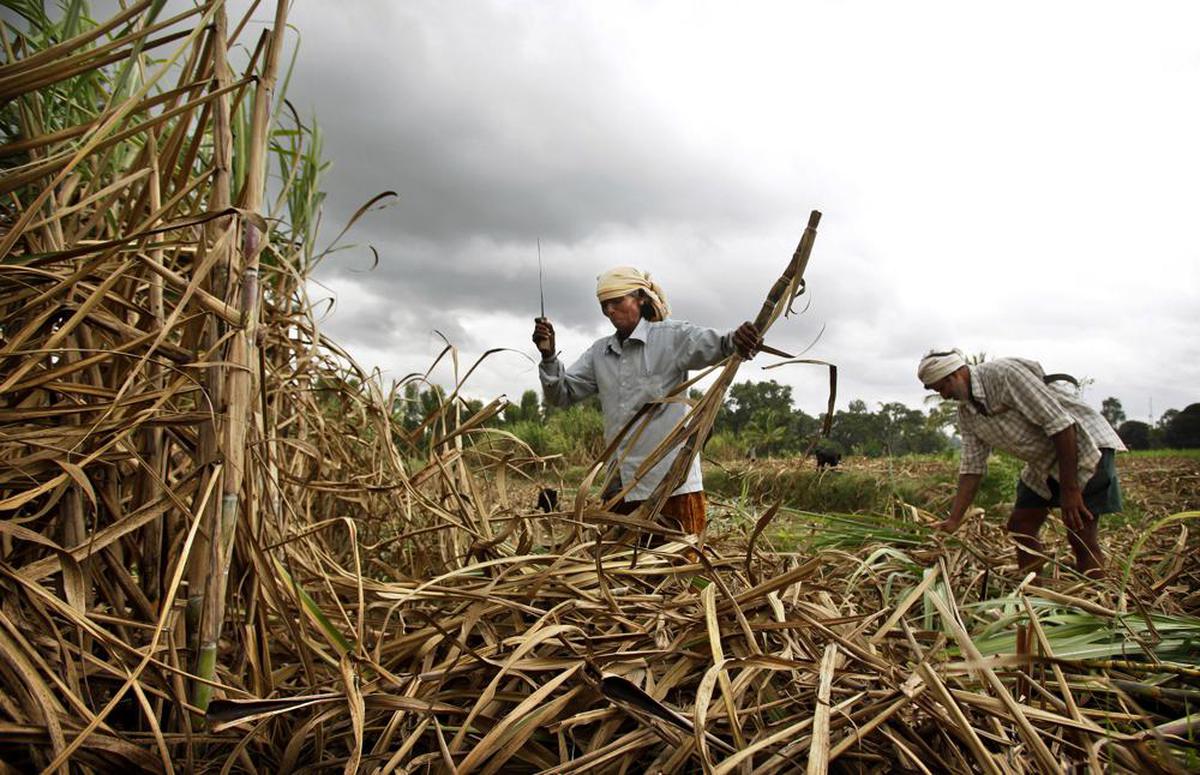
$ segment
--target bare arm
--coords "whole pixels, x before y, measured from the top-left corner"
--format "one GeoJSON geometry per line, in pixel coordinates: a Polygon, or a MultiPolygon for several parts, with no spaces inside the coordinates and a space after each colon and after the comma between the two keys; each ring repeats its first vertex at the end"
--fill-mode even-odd
{"type": "Polygon", "coordinates": [[[960,474],[958,484],[949,518],[937,524],[935,528],[951,533],[955,532],[962,523],[965,513],[972,503],[976,495],[983,477],[979,474],[960,474]]]}
{"type": "Polygon", "coordinates": [[[1094,518],[1084,503],[1077,473],[1078,465],[1076,432],[1073,424],[1051,437],[1055,447],[1059,467],[1060,505],[1062,520],[1069,529],[1078,531],[1084,527],[1085,520],[1090,521],[1094,518]]]}
{"type": "Polygon", "coordinates": [[[962,446],[957,489],[951,508],[950,517],[934,526],[938,529],[952,533],[960,526],[979,489],[983,477],[987,470],[987,461],[990,455],[990,446],[964,425],[960,409],[959,423],[962,446]]]}

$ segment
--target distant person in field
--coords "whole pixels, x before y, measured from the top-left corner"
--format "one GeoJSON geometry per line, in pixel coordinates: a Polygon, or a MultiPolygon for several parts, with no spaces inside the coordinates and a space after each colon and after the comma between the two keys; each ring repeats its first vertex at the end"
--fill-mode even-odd
{"type": "MultiPolygon", "coordinates": [[[[648,273],[625,265],[608,270],[597,278],[597,296],[602,314],[612,323],[615,332],[596,341],[568,368],[558,359],[553,324],[546,318],[536,318],[532,339],[542,355],[539,372],[546,403],[563,408],[598,393],[603,415],[606,442],[611,442],[643,405],[663,398],[688,377],[688,371],[715,364],[736,351],[746,358],[753,357],[760,343],[759,331],[747,321],[734,331],[724,332],[669,318],[670,310],[665,293],[648,273]]],[[[635,440],[636,427],[623,439],[616,454],[620,464],[618,478],[605,493],[606,499],[616,494],[623,485],[634,484],[616,510],[629,514],[652,493],[666,475],[678,452],[676,448],[634,483],[634,472],[687,413],[684,403],[665,403],[653,410],[645,430],[635,440]]],[[[701,536],[706,526],[706,506],[698,456],[692,460],[686,479],[665,502],[662,514],[678,521],[684,533],[701,536]]]]}
{"type": "Polygon", "coordinates": [[[958,529],[979,488],[992,448],[1003,450],[1026,462],[1018,480],[1015,504],[1007,526],[1015,540],[1020,571],[1039,570],[1043,560],[1038,536],[1051,508],[1059,508],[1080,573],[1093,577],[1103,577],[1103,552],[1098,539],[1098,516],[1122,510],[1121,492],[1114,461],[1115,452],[1126,448],[1106,420],[1077,396],[1047,379],[1039,363],[1015,357],[969,365],[959,350],[930,353],[919,361],[918,377],[922,384],[945,399],[958,401],[958,424],[962,442],[958,486],[949,517],[936,527],[950,533],[958,529]]]}

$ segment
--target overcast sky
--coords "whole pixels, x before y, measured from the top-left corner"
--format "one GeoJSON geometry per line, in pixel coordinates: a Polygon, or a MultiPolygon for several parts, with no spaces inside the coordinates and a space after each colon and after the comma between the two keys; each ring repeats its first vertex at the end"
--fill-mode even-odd
{"type": "MultiPolygon", "coordinates": [[[[784,350],[800,349],[826,330],[809,354],[840,366],[839,409],[855,398],[919,406],[924,394],[914,375],[916,360],[932,346],[1034,358],[1047,368],[1095,380],[1086,395],[1094,404],[1115,395],[1136,420],[1200,400],[1200,290],[1195,229],[1200,208],[1200,6],[1193,3],[934,3],[474,2],[357,0],[343,3],[297,2],[291,16],[302,46],[288,96],[325,134],[326,239],[372,194],[397,190],[396,203],[361,220],[346,240],[359,247],[333,254],[322,264],[313,293],[337,298],[323,328],[367,366],[394,378],[427,368],[447,335],[467,364],[491,347],[517,350],[490,357],[465,390],[482,399],[538,387],[530,332],[538,307],[536,239],[541,238],[546,305],[568,362],[610,328],[594,300],[595,275],[613,264],[632,264],[650,271],[670,295],[675,317],[724,329],[752,317],[792,253],[812,208],[824,212],[808,275],[808,311],[775,324],[766,340],[784,350]]],[[[793,386],[797,406],[815,414],[825,402],[826,374],[807,365],[760,371],[775,358],[761,356],[742,370],[741,379],[774,378],[793,386]]]]}

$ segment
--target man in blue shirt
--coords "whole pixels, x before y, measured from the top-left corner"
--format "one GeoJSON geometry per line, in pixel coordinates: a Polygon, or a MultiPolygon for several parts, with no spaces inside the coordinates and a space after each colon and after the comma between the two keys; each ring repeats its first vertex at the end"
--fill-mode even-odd
{"type": "MultiPolygon", "coordinates": [[[[553,324],[545,318],[536,319],[533,340],[542,355],[539,374],[547,404],[564,407],[593,395],[599,395],[604,421],[606,442],[611,442],[643,405],[663,399],[689,376],[687,371],[713,365],[736,351],[743,357],[752,358],[760,343],[760,334],[750,321],[727,333],[668,318],[670,310],[664,291],[646,273],[631,267],[617,267],[598,276],[597,295],[602,312],[614,326],[614,333],[598,340],[567,369],[557,356],[553,324]]],[[[621,442],[617,451],[620,483],[630,487],[617,511],[631,513],[662,481],[679,451],[675,449],[638,478],[634,473],[686,414],[686,405],[676,402],[657,405],[640,433],[637,425],[621,442]]],[[[706,512],[699,458],[693,459],[685,482],[676,489],[663,507],[663,514],[679,521],[684,532],[698,536],[705,529],[706,512]]]]}

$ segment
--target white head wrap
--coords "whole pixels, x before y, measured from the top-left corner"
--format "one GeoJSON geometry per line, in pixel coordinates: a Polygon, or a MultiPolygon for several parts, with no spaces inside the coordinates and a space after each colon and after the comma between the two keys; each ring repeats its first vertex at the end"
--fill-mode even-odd
{"type": "Polygon", "coordinates": [[[645,291],[654,313],[650,320],[659,321],[667,318],[671,312],[665,293],[659,285],[650,279],[650,274],[630,266],[618,266],[604,272],[597,277],[597,298],[601,302],[620,297],[639,290],[645,291]]]}
{"type": "Polygon", "coordinates": [[[917,372],[918,379],[924,386],[929,387],[967,364],[961,350],[955,350],[931,352],[922,358],[919,364],[917,372]]]}

